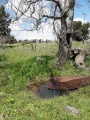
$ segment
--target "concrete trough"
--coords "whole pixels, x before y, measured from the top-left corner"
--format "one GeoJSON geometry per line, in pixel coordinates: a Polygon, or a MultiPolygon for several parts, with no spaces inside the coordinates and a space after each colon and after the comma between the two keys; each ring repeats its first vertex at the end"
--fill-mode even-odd
{"type": "Polygon", "coordinates": [[[52,89],[63,90],[69,90],[76,89],[83,86],[90,84],[90,76],[68,76],[66,77],[54,77],[50,78],[51,83],[48,85],[48,89],[52,89]]]}

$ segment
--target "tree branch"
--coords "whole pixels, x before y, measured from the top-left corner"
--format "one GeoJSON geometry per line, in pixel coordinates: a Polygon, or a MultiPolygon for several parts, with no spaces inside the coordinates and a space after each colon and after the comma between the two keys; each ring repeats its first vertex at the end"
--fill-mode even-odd
{"type": "Polygon", "coordinates": [[[45,15],[44,14],[42,18],[45,17],[56,20],[61,19],[61,17],[51,16],[45,15]]]}

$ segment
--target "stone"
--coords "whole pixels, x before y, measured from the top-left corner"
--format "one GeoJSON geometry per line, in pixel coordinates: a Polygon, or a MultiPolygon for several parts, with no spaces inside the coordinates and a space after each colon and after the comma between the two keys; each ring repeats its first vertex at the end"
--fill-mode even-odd
{"type": "Polygon", "coordinates": [[[78,115],[79,114],[79,110],[71,106],[66,106],[65,110],[70,113],[74,115],[78,115]]]}

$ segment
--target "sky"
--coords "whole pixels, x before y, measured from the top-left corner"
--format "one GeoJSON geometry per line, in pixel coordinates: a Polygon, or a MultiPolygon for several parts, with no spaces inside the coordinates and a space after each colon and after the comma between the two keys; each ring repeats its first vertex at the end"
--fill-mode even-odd
{"type": "MultiPolygon", "coordinates": [[[[51,27],[46,24],[43,29],[44,30],[39,32],[35,31],[33,32],[28,31],[30,32],[24,31],[22,31],[20,27],[19,29],[20,22],[22,22],[22,20],[17,24],[11,24],[10,27],[12,31],[11,30],[11,35],[14,35],[17,40],[22,40],[29,39],[27,40],[37,39],[41,39],[46,40],[46,39],[50,40],[54,40],[57,38],[53,35],[52,30],[52,25],[51,27]]],[[[74,21],[82,21],[82,23],[86,22],[90,22],[90,8],[88,7],[86,2],[84,1],[86,0],[77,0],[78,2],[81,6],[79,8],[75,7],[74,10],[74,21]],[[83,13],[87,14],[84,16],[83,13]]],[[[9,12],[11,15],[12,17],[12,13],[10,9],[10,7],[9,9],[6,5],[6,12],[9,12]]]]}
{"type": "Polygon", "coordinates": [[[74,20],[82,20],[80,21],[84,22],[84,17],[82,13],[83,13],[87,14],[85,16],[85,22],[90,22],[90,8],[85,1],[86,0],[78,0],[81,5],[79,8],[75,7],[74,10],[74,20]]]}

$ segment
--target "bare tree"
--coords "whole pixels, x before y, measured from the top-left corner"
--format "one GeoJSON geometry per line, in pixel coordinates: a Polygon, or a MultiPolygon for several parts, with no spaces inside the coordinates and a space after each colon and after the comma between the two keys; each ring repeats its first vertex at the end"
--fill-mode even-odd
{"type": "MultiPolygon", "coordinates": [[[[29,27],[31,29],[28,29],[28,27],[25,28],[25,30],[39,30],[45,22],[52,24],[53,26],[54,33],[55,33],[59,41],[58,58],[56,62],[57,64],[61,64],[66,62],[67,61],[69,57],[72,44],[72,39],[73,27],[72,25],[74,13],[74,8],[76,0],[12,0],[12,2],[10,2],[11,0],[8,3],[8,4],[12,9],[14,13],[14,16],[13,21],[16,21],[20,19],[23,19],[23,22],[29,22],[31,23],[29,27]],[[17,4],[18,2],[18,6],[17,4]]],[[[89,3],[90,3],[90,0],[85,0],[89,3]]]]}

